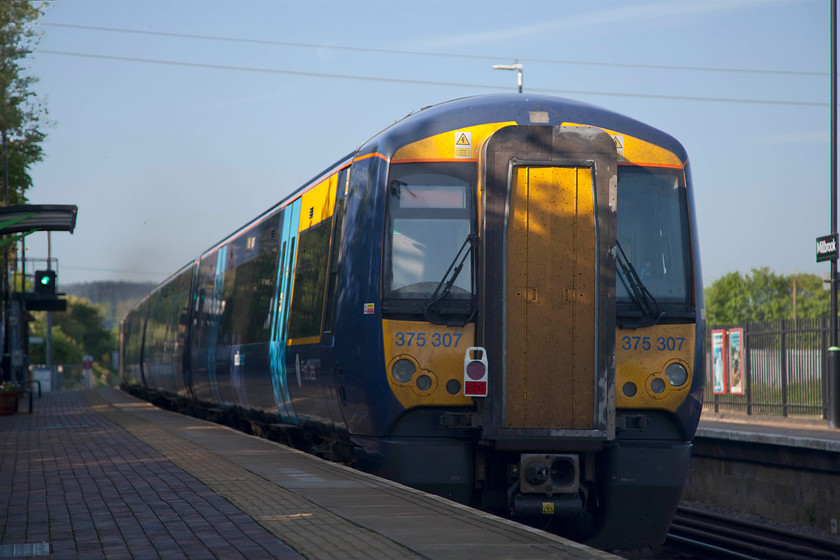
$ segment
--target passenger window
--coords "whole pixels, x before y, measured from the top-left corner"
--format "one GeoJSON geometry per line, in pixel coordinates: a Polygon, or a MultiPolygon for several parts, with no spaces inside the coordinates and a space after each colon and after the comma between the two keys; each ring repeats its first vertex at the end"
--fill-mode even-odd
{"type": "Polygon", "coordinates": [[[289,339],[320,336],[321,323],[326,283],[326,272],[328,264],[332,218],[329,218],[301,233],[295,276],[289,325],[289,339]]]}

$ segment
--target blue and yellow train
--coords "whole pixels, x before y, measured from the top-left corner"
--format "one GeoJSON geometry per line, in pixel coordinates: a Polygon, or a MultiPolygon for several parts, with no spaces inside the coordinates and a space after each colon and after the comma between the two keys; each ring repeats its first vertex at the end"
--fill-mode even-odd
{"type": "Polygon", "coordinates": [[[237,415],[244,423],[325,456],[408,485],[552,529],[602,548],[640,547],[662,543],[683,489],[703,398],[704,358],[704,304],[688,156],[678,141],[650,126],[603,109],[553,97],[514,94],[467,98],[425,108],[397,122],[167,279],[128,313],[121,324],[122,379],[125,387],[167,402],[237,415]]]}

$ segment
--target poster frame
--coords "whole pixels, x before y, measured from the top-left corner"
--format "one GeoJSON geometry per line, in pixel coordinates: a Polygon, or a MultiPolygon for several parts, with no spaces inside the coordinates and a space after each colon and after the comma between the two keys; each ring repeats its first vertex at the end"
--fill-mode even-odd
{"type": "Polygon", "coordinates": [[[712,329],[711,335],[712,373],[712,385],[714,394],[725,394],[727,387],[727,366],[727,361],[726,330],[722,329],[712,329]]]}
{"type": "Polygon", "coordinates": [[[743,394],[744,390],[743,385],[743,371],[744,361],[743,356],[744,352],[743,337],[744,328],[734,328],[728,330],[727,335],[728,342],[727,363],[726,362],[727,380],[730,394],[743,394]]]}

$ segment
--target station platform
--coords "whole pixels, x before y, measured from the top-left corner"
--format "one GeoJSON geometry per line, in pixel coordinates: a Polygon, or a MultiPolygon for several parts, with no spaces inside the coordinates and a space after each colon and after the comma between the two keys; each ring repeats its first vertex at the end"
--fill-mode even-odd
{"type": "Polygon", "coordinates": [[[115,389],[45,393],[35,401],[34,411],[0,417],[0,558],[153,558],[404,559],[494,559],[511,558],[603,559],[619,557],[391,482],[225,427],[156,408],[115,389]]]}
{"type": "Polygon", "coordinates": [[[840,453],[840,429],[830,428],[827,420],[813,419],[805,417],[791,417],[759,416],[725,412],[715,412],[704,410],[695,437],[756,443],[840,453]]]}

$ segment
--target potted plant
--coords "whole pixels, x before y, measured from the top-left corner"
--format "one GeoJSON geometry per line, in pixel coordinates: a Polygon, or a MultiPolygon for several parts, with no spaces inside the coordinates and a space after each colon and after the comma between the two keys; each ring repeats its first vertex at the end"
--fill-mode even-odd
{"type": "Polygon", "coordinates": [[[21,390],[21,386],[17,382],[11,381],[7,381],[0,384],[0,415],[10,415],[16,412],[17,408],[19,394],[21,390]]]}

